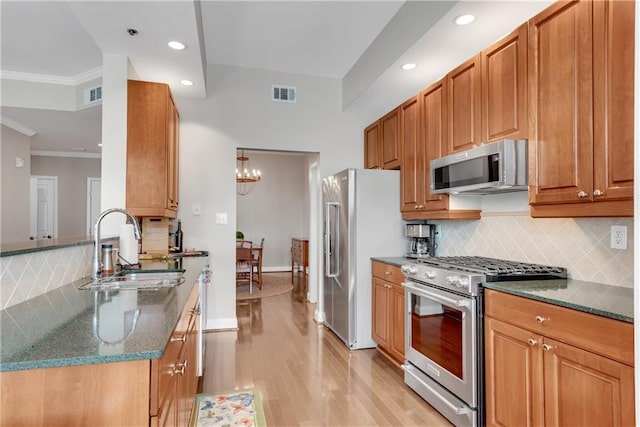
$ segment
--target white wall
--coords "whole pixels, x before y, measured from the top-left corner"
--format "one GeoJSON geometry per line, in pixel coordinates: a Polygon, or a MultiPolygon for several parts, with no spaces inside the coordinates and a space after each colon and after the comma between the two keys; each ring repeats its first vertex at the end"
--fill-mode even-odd
{"type": "Polygon", "coordinates": [[[26,242],[29,236],[29,199],[30,155],[31,145],[30,138],[4,125],[1,125],[0,146],[2,194],[1,199],[1,243],[26,242]],[[15,167],[17,157],[24,159],[24,167],[20,168],[15,167]]]}
{"type": "Polygon", "coordinates": [[[292,153],[253,151],[245,151],[245,156],[249,157],[250,167],[261,170],[262,179],[249,194],[237,197],[236,228],[244,233],[244,238],[258,245],[261,239],[265,238],[263,253],[263,271],[282,271],[291,268],[291,254],[290,250],[292,237],[308,237],[309,223],[308,211],[310,202],[309,197],[307,155],[292,153]]]}
{"type": "MultiPolygon", "coordinates": [[[[233,327],[237,324],[235,316],[235,285],[234,270],[236,221],[235,160],[237,147],[319,153],[319,175],[325,176],[349,167],[361,167],[363,163],[362,131],[370,118],[357,113],[341,111],[340,80],[213,65],[208,66],[208,96],[206,100],[176,99],[181,117],[180,150],[180,214],[185,230],[185,245],[210,251],[211,266],[214,274],[208,298],[209,328],[233,327]],[[296,86],[298,98],[295,104],[271,102],[271,84],[296,86]],[[193,203],[200,203],[203,210],[200,216],[191,215],[190,210],[193,203]],[[216,213],[227,213],[228,224],[216,224],[216,213]]],[[[310,283],[310,289],[317,289],[317,283],[310,283]]],[[[311,259],[310,266],[317,265],[318,261],[311,259]]]]}

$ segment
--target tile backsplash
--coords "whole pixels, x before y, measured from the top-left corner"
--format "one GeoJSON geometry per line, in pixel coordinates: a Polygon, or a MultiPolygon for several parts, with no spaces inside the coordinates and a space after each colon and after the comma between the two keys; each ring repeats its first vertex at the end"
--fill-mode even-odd
{"type": "Polygon", "coordinates": [[[561,218],[535,219],[526,214],[484,214],[480,221],[431,221],[439,226],[436,241],[438,245],[436,252],[437,256],[475,255],[526,262],[560,266],[567,268],[569,276],[574,279],[633,288],[634,261],[633,218],[561,218]],[[610,234],[612,225],[626,226],[628,241],[626,250],[610,249],[610,234]]]}
{"type": "Polygon", "coordinates": [[[12,306],[82,278],[91,276],[92,253],[93,245],[80,245],[51,250],[42,251],[4,257],[0,257],[0,309],[5,309],[12,306]]]}

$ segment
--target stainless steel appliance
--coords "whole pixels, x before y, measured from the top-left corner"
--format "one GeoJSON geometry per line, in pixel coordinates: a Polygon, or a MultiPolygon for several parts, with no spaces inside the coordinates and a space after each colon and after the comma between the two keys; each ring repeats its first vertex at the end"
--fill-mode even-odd
{"type": "Polygon", "coordinates": [[[409,240],[409,250],[406,255],[408,258],[419,258],[429,256],[435,256],[436,242],[435,244],[436,227],[432,224],[406,224],[406,235],[409,240]]]}
{"type": "Polygon", "coordinates": [[[371,256],[393,256],[404,251],[405,240],[402,235],[403,223],[398,207],[400,186],[398,171],[348,169],[323,179],[324,235],[324,266],[323,293],[325,325],[330,329],[351,349],[370,348],[377,346],[372,337],[371,256]]]}
{"type": "Polygon", "coordinates": [[[504,139],[440,158],[431,160],[431,193],[461,193],[492,194],[500,192],[517,191],[524,191],[528,189],[527,182],[527,140],[504,139]]]}
{"type": "Polygon", "coordinates": [[[483,284],[488,282],[510,280],[533,280],[566,278],[566,268],[547,266],[471,256],[473,257],[440,257],[424,258],[400,267],[406,278],[404,284],[407,316],[405,320],[405,362],[403,366],[405,383],[415,391],[456,426],[484,426],[484,384],[483,373],[484,355],[482,310],[483,304],[483,284]]]}

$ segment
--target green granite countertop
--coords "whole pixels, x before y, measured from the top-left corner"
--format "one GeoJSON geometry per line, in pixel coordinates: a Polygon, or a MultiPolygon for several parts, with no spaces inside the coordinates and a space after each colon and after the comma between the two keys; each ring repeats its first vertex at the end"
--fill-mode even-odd
{"type": "Polygon", "coordinates": [[[633,289],[629,288],[571,279],[564,280],[550,280],[499,282],[486,283],[483,287],[495,290],[548,303],[627,322],[633,323],[634,308],[633,303],[633,289]]]}
{"type": "Polygon", "coordinates": [[[371,260],[400,267],[404,264],[416,262],[414,261],[416,260],[408,258],[404,257],[371,257],[371,260]]]}
{"type": "Polygon", "coordinates": [[[162,356],[166,345],[201,271],[208,262],[208,256],[151,261],[141,261],[141,270],[185,269],[185,282],[180,286],[155,290],[123,290],[107,293],[77,289],[81,285],[90,279],[79,280],[32,299],[0,311],[0,372],[7,371],[158,358],[162,356]]]}

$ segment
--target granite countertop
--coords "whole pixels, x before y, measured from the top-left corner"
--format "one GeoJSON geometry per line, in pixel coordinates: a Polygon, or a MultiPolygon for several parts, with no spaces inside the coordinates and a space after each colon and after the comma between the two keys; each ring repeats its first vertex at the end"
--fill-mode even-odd
{"type": "Polygon", "coordinates": [[[571,279],[563,280],[540,280],[485,283],[484,287],[511,294],[544,302],[631,323],[634,322],[633,289],[629,288],[571,279]]]}
{"type": "MultiPolygon", "coordinates": [[[[581,311],[631,323],[634,323],[633,289],[629,288],[572,279],[556,280],[507,281],[486,283],[483,287],[507,293],[581,311]]],[[[371,260],[397,266],[414,262],[414,259],[403,257],[372,257],[371,260]]]]}
{"type": "Polygon", "coordinates": [[[160,358],[189,296],[203,268],[208,262],[208,256],[165,260],[141,261],[141,270],[163,270],[184,269],[185,282],[177,287],[154,290],[123,290],[106,293],[77,289],[90,279],[79,280],[24,302],[0,311],[0,372],[30,369],[160,358]]]}

